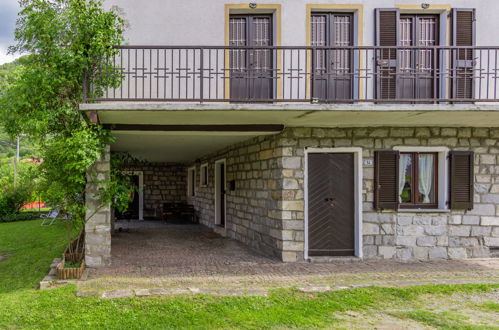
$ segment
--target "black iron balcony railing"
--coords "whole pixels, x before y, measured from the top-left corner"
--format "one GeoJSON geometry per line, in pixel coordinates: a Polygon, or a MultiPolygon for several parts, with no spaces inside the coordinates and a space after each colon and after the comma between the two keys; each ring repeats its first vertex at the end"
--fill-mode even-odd
{"type": "Polygon", "coordinates": [[[389,103],[427,103],[498,102],[498,71],[499,47],[344,47],[304,47],[156,46],[119,46],[117,50],[117,55],[107,61],[102,70],[85,76],[84,101],[147,101],[180,102],[238,102],[242,103],[271,102],[347,103],[362,102],[389,103]],[[94,86],[109,86],[104,88],[94,86]]]}

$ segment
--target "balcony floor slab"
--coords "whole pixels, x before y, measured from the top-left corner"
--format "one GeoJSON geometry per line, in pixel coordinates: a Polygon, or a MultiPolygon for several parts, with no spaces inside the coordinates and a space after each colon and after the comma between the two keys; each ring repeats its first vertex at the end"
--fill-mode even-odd
{"type": "Polygon", "coordinates": [[[181,125],[221,125],[270,124],[283,125],[287,127],[383,127],[423,126],[468,127],[499,127],[499,104],[366,104],[207,104],[168,103],[156,102],[114,102],[110,103],[80,104],[80,109],[85,112],[96,111],[101,122],[105,124],[181,125]]]}

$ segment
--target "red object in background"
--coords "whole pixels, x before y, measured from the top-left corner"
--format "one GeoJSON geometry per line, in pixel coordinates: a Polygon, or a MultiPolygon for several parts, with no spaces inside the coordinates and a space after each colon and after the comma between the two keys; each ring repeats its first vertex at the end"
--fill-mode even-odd
{"type": "Polygon", "coordinates": [[[43,202],[41,201],[37,201],[35,202],[27,203],[22,206],[21,209],[23,210],[34,209],[45,208],[46,206],[47,205],[43,202]]]}
{"type": "Polygon", "coordinates": [[[20,162],[25,163],[34,163],[35,165],[39,165],[43,163],[44,161],[44,159],[42,158],[39,159],[32,157],[31,158],[21,159],[20,162]]]}

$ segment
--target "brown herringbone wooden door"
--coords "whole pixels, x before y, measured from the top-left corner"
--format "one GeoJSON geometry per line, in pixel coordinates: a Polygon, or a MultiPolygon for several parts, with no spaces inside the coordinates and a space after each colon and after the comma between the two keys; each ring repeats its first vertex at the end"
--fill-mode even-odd
{"type": "Polygon", "coordinates": [[[308,155],[308,256],[354,256],[354,246],[354,155],[350,153],[338,153],[332,154],[320,153],[308,155]]]}

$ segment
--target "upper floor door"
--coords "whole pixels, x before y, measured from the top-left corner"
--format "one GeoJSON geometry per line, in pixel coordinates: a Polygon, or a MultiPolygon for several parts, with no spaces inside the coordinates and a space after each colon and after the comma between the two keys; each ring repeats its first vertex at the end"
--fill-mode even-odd
{"type": "Polygon", "coordinates": [[[256,101],[260,100],[267,101],[273,99],[273,51],[270,49],[257,48],[263,46],[273,46],[273,36],[272,15],[230,15],[229,38],[229,42],[230,46],[246,46],[252,48],[244,49],[234,49],[230,50],[230,67],[229,71],[230,79],[230,98],[235,101],[251,100],[256,101]]]}
{"type": "Polygon", "coordinates": [[[312,97],[320,101],[337,100],[348,100],[352,99],[352,82],[353,50],[340,48],[353,45],[353,15],[346,13],[320,13],[312,13],[311,20],[311,45],[331,47],[331,49],[323,49],[321,48],[313,50],[312,91],[312,97]]]}
{"type": "Polygon", "coordinates": [[[400,43],[401,49],[399,52],[399,77],[397,86],[399,98],[404,99],[432,99],[438,96],[437,88],[438,84],[437,74],[439,59],[438,60],[439,53],[432,47],[439,45],[439,19],[437,15],[400,15],[400,43]],[[414,50],[407,49],[403,49],[404,46],[417,46],[423,48],[414,50]]]}
{"type": "Polygon", "coordinates": [[[451,46],[459,46],[459,49],[441,48],[435,48],[446,44],[447,12],[438,15],[420,14],[401,14],[398,8],[376,9],[376,45],[381,47],[376,50],[374,55],[376,66],[375,75],[376,91],[375,98],[383,100],[408,99],[417,100],[433,100],[446,99],[473,100],[477,68],[475,58],[476,25],[475,10],[466,8],[452,9],[451,13],[452,21],[450,32],[451,46]],[[417,45],[418,49],[403,48],[417,45]]]}

